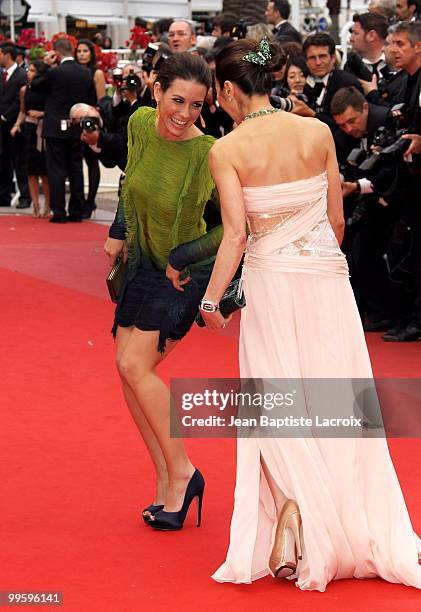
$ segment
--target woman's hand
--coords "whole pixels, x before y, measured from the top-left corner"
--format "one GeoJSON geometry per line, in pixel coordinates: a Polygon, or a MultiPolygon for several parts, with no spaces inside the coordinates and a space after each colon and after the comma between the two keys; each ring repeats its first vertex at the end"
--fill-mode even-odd
{"type": "Polygon", "coordinates": [[[180,280],[183,271],[179,271],[174,269],[168,262],[166,270],[166,276],[171,282],[174,288],[179,291],[184,291],[182,286],[188,283],[191,279],[190,275],[182,280],[180,280]]]}
{"type": "Polygon", "coordinates": [[[21,130],[19,126],[18,125],[14,125],[11,129],[10,131],[10,135],[13,137],[15,137],[18,132],[21,132],[21,130]]]}
{"type": "Polygon", "coordinates": [[[127,260],[127,246],[124,240],[120,240],[108,237],[104,245],[104,250],[107,255],[111,258],[111,266],[113,266],[116,260],[120,254],[123,254],[123,261],[126,262],[127,260]]]}
{"type": "Polygon", "coordinates": [[[200,313],[208,329],[221,329],[226,327],[230,321],[232,317],[232,315],[225,319],[219,311],[216,311],[211,313],[200,310],[200,313]]]}

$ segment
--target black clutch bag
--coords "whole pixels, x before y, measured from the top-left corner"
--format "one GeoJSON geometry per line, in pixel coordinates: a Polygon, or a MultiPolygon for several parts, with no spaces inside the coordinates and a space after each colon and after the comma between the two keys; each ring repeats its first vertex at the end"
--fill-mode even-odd
{"type": "MultiPolygon", "coordinates": [[[[246,300],[243,292],[239,290],[240,279],[234,279],[228,286],[219,304],[219,310],[223,317],[226,318],[234,312],[246,306],[246,300]]],[[[195,320],[198,326],[204,327],[205,323],[203,319],[200,310],[195,320]]]]}
{"type": "Polygon", "coordinates": [[[117,303],[123,285],[126,277],[128,265],[124,261],[121,256],[116,259],[115,263],[107,277],[106,281],[108,289],[112,302],[117,303]]]}

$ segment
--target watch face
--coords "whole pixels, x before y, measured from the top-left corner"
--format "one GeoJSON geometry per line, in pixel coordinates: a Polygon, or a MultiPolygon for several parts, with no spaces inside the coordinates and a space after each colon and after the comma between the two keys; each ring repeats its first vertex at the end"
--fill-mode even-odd
{"type": "Polygon", "coordinates": [[[217,308],[217,306],[211,302],[203,301],[201,304],[201,309],[206,312],[215,312],[217,308]]]}

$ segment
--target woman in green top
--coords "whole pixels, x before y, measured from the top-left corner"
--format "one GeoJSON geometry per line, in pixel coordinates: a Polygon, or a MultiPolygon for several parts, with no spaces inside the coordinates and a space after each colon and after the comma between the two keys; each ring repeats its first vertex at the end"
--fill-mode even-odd
{"type": "Polygon", "coordinates": [[[211,82],[211,73],[203,59],[186,53],[179,53],[166,60],[159,73],[154,88],[157,110],[145,107],[138,110],[131,116],[128,126],[128,164],[118,211],[104,250],[113,260],[127,248],[129,264],[128,278],[117,305],[114,328],[117,346],[117,364],[127,405],[145,441],[156,471],[156,490],[154,503],[143,511],[144,520],[155,528],[169,530],[181,528],[191,500],[197,496],[200,511],[204,485],[203,476],[190,462],[181,439],[170,438],[169,390],[155,372],[155,368],[187,332],[193,323],[211,273],[214,255],[221,237],[221,227],[207,234],[203,215],[205,204],[215,190],[206,159],[215,139],[204,135],[195,125],[211,82]]]}

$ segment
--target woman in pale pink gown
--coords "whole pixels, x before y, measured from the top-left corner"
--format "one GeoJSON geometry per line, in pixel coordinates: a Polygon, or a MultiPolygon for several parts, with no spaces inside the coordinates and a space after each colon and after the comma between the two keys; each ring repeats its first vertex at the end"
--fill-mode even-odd
{"type": "MultiPolygon", "coordinates": [[[[369,378],[373,377],[361,323],[349,282],[347,264],[339,246],[343,236],[342,194],[334,147],[329,128],[318,121],[271,109],[267,93],[270,89],[271,71],[281,63],[276,45],[243,40],[230,44],[218,55],[216,73],[219,103],[240,126],[215,144],[208,159],[221,199],[224,235],[201,311],[208,327],[214,329],[227,325],[219,311],[208,312],[221,298],[238,265],[246,244],[246,220],[249,230],[243,277],[247,306],[241,313],[240,374],[242,378],[334,379],[369,378]]],[[[401,490],[384,438],[258,438],[237,439],[237,475],[230,543],[226,560],[212,577],[219,582],[248,583],[268,574],[295,579],[299,588],[324,591],[328,582],[335,579],[381,577],[389,581],[421,588],[421,569],[418,563],[419,540],[413,531],[401,490]]]]}

